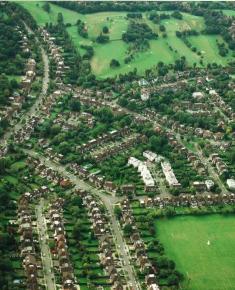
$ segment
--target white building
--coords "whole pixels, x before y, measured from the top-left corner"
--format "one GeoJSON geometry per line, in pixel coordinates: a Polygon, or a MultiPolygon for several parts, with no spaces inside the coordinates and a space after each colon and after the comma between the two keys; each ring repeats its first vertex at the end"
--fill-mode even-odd
{"type": "Polygon", "coordinates": [[[143,154],[143,156],[147,159],[152,162],[155,161],[156,157],[157,159],[157,154],[153,152],[149,151],[144,151],[143,154]]]}
{"type": "Polygon", "coordinates": [[[205,184],[207,188],[207,190],[212,190],[210,189],[214,186],[214,182],[211,180],[207,180],[206,179],[205,184]]]}
{"type": "Polygon", "coordinates": [[[149,187],[153,187],[155,184],[154,179],[153,179],[151,174],[148,168],[147,167],[146,163],[141,161],[134,157],[130,157],[128,161],[128,165],[132,165],[133,167],[138,169],[138,171],[140,174],[145,185],[145,186],[149,187]]]}
{"type": "Polygon", "coordinates": [[[161,166],[166,179],[169,185],[175,187],[179,187],[181,185],[176,178],[174,173],[169,162],[165,161],[163,162],[161,162],[161,166]]]}
{"type": "Polygon", "coordinates": [[[204,96],[202,92],[194,92],[192,95],[193,98],[198,99],[198,100],[203,98],[204,96]]]}
{"type": "Polygon", "coordinates": [[[233,179],[227,179],[227,184],[229,188],[229,190],[234,191],[235,191],[235,180],[233,179]]]}
{"type": "Polygon", "coordinates": [[[142,89],[141,92],[141,100],[143,101],[147,101],[149,99],[150,95],[149,96],[149,91],[145,89],[142,89]]]}

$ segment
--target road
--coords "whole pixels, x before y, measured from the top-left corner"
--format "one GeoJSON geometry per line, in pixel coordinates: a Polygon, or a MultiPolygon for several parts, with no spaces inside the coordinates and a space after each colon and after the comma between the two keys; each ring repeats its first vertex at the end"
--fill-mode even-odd
{"type": "Polygon", "coordinates": [[[37,226],[39,237],[39,241],[41,250],[43,270],[46,287],[46,289],[51,290],[56,290],[55,279],[53,268],[53,264],[51,255],[47,239],[48,239],[46,222],[43,213],[44,204],[44,200],[45,199],[41,198],[39,203],[37,204],[35,209],[36,211],[37,226]]]}
{"type": "Polygon", "coordinates": [[[225,186],[218,175],[213,167],[210,163],[208,159],[204,156],[202,151],[198,144],[195,144],[195,148],[198,155],[203,164],[205,164],[207,168],[209,174],[217,183],[220,189],[222,194],[229,194],[229,193],[225,186]]]}
{"type": "Polygon", "coordinates": [[[75,184],[75,188],[85,190],[91,193],[96,196],[102,201],[108,212],[110,216],[110,222],[111,230],[113,234],[115,242],[118,247],[117,248],[118,252],[121,253],[120,258],[122,262],[122,268],[127,275],[128,275],[127,279],[127,283],[133,286],[135,290],[140,290],[141,288],[137,281],[135,272],[131,264],[131,258],[124,238],[120,226],[119,222],[118,222],[114,212],[114,204],[121,200],[120,198],[116,197],[108,196],[100,192],[100,190],[93,187],[75,175],[67,171],[64,166],[54,162],[32,150],[27,150],[23,150],[30,156],[34,157],[39,158],[42,163],[56,171],[66,178],[70,179],[73,184],[75,184]]]}
{"type": "MultiPolygon", "coordinates": [[[[40,43],[37,37],[36,39],[36,43],[37,42],[40,48],[42,57],[44,70],[42,82],[42,89],[40,94],[33,105],[30,108],[27,112],[20,117],[20,121],[16,120],[12,127],[4,134],[0,141],[0,145],[7,145],[7,142],[11,136],[14,136],[14,133],[18,131],[23,128],[25,124],[30,117],[39,113],[39,112],[38,108],[41,106],[43,98],[47,94],[49,82],[49,59],[47,54],[44,49],[40,44],[40,43]]],[[[28,29],[32,34],[32,32],[28,27],[28,29]]]]}

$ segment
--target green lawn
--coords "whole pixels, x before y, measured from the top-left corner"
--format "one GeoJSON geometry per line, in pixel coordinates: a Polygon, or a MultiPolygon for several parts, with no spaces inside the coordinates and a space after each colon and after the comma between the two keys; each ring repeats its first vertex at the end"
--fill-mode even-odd
{"type": "MultiPolygon", "coordinates": [[[[61,12],[64,18],[64,22],[73,24],[67,30],[81,54],[85,52],[80,46],[81,44],[93,46],[95,54],[91,61],[92,70],[98,78],[112,77],[116,75],[126,73],[136,68],[139,74],[143,74],[145,70],[155,66],[160,61],[170,64],[184,55],[187,60],[188,64],[192,65],[196,62],[199,67],[200,56],[185,45],[183,41],[175,36],[177,30],[181,31],[187,29],[194,29],[199,32],[204,29],[205,25],[202,17],[191,15],[183,12],[183,19],[179,20],[171,18],[160,22],[166,27],[167,38],[163,38],[159,30],[159,26],[148,20],[148,13],[143,13],[143,22],[146,22],[153,30],[159,34],[159,39],[150,41],[150,48],[146,51],[135,54],[135,59],[128,64],[124,64],[124,60],[127,55],[128,44],[124,43],[121,39],[122,33],[126,31],[129,22],[126,18],[126,12],[104,12],[88,14],[84,15],[58,6],[50,3],[51,9],[50,13],[45,12],[42,7],[43,3],[39,1],[31,2],[22,1],[21,5],[28,9],[39,25],[43,25],[48,22],[56,23],[58,13],[61,12]],[[97,44],[95,40],[102,30],[105,25],[109,27],[109,32],[110,42],[106,44],[97,44]],[[83,38],[77,32],[77,28],[75,25],[79,18],[86,24],[88,31],[88,39],[83,38]],[[113,58],[117,59],[120,64],[120,68],[110,68],[110,62],[113,58]]],[[[227,57],[221,57],[218,52],[218,48],[216,42],[217,38],[222,43],[222,38],[218,36],[210,36],[200,35],[190,37],[189,41],[201,52],[204,57],[204,65],[214,62],[224,65],[232,59],[231,50],[227,57]]],[[[233,15],[235,11],[223,10],[228,15],[233,15]]]]}
{"type": "Polygon", "coordinates": [[[57,23],[57,17],[59,12],[63,13],[64,22],[67,23],[75,24],[76,23],[78,19],[83,19],[83,15],[82,15],[78,13],[58,6],[50,3],[51,10],[49,14],[42,8],[43,4],[43,2],[39,1],[23,1],[18,4],[20,4],[30,12],[36,21],[38,25],[42,26],[48,22],[57,23]]]}
{"type": "Polygon", "coordinates": [[[200,35],[198,36],[192,36],[188,38],[191,44],[197,48],[201,52],[204,57],[205,61],[205,63],[211,63],[216,62],[217,64],[226,65],[227,62],[233,59],[231,55],[231,50],[227,57],[220,57],[219,52],[216,41],[220,42],[218,43],[222,43],[224,42],[221,36],[211,35],[200,35]]]}
{"type": "Polygon", "coordinates": [[[207,216],[185,216],[168,219],[164,219],[156,221],[157,238],[163,243],[167,256],[175,261],[177,269],[185,275],[185,281],[181,289],[188,290],[235,290],[235,234],[234,230],[235,224],[235,216],[211,215],[207,216]],[[208,241],[210,241],[210,245],[207,245],[208,241]]]}

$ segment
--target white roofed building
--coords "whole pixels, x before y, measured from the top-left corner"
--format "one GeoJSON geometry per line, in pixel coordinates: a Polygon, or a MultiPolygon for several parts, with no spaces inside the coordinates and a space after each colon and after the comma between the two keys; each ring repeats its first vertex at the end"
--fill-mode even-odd
{"type": "Polygon", "coordinates": [[[182,185],[180,184],[175,176],[175,175],[173,171],[169,162],[165,161],[163,162],[161,162],[161,166],[166,179],[169,185],[169,186],[176,187],[178,187],[182,185]]]}

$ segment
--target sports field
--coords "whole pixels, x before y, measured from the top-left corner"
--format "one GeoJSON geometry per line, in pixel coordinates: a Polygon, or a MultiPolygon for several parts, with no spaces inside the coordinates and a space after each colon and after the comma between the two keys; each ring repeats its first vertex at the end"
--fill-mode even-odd
{"type": "Polygon", "coordinates": [[[185,280],[181,288],[185,290],[235,290],[235,230],[235,216],[211,215],[206,216],[192,216],[178,217],[167,219],[163,219],[156,221],[157,237],[163,244],[168,257],[175,261],[177,269],[185,275],[185,280]]]}
{"type": "MultiPolygon", "coordinates": [[[[185,45],[183,41],[175,36],[175,32],[184,30],[193,29],[199,32],[203,30],[205,26],[203,18],[185,13],[183,13],[183,19],[181,20],[170,18],[161,22],[166,28],[167,37],[163,38],[162,34],[159,30],[159,25],[155,24],[148,19],[148,13],[143,13],[143,21],[149,25],[153,31],[159,34],[158,40],[150,40],[150,49],[135,54],[135,58],[129,64],[125,64],[124,60],[127,55],[128,45],[122,41],[122,34],[126,31],[129,21],[126,17],[126,12],[105,12],[89,14],[84,15],[58,6],[50,3],[51,10],[49,14],[42,9],[43,2],[38,1],[32,2],[20,2],[33,16],[39,25],[43,25],[50,22],[56,23],[58,13],[61,12],[64,18],[64,23],[69,23],[73,26],[66,28],[81,54],[85,51],[79,46],[82,44],[94,46],[94,55],[91,61],[92,70],[98,78],[112,77],[116,75],[126,73],[136,68],[139,74],[143,74],[145,70],[157,65],[160,60],[167,64],[174,63],[176,59],[185,56],[188,64],[192,65],[195,63],[200,67],[200,56],[185,45]],[[105,44],[99,44],[94,41],[102,30],[103,26],[108,26],[110,41],[105,44]],[[86,24],[88,31],[88,40],[78,35],[76,23],[79,18],[86,24]],[[115,68],[110,68],[110,62],[113,58],[119,61],[121,67],[115,68]]],[[[222,42],[221,36],[211,35],[209,36],[200,34],[199,36],[194,36],[188,38],[192,45],[203,54],[203,66],[214,62],[218,64],[224,65],[232,59],[231,50],[226,57],[220,57],[216,41],[222,42]]],[[[225,10],[226,14],[229,14],[230,10],[225,10]]],[[[231,11],[231,14],[235,11],[231,11]]]]}

